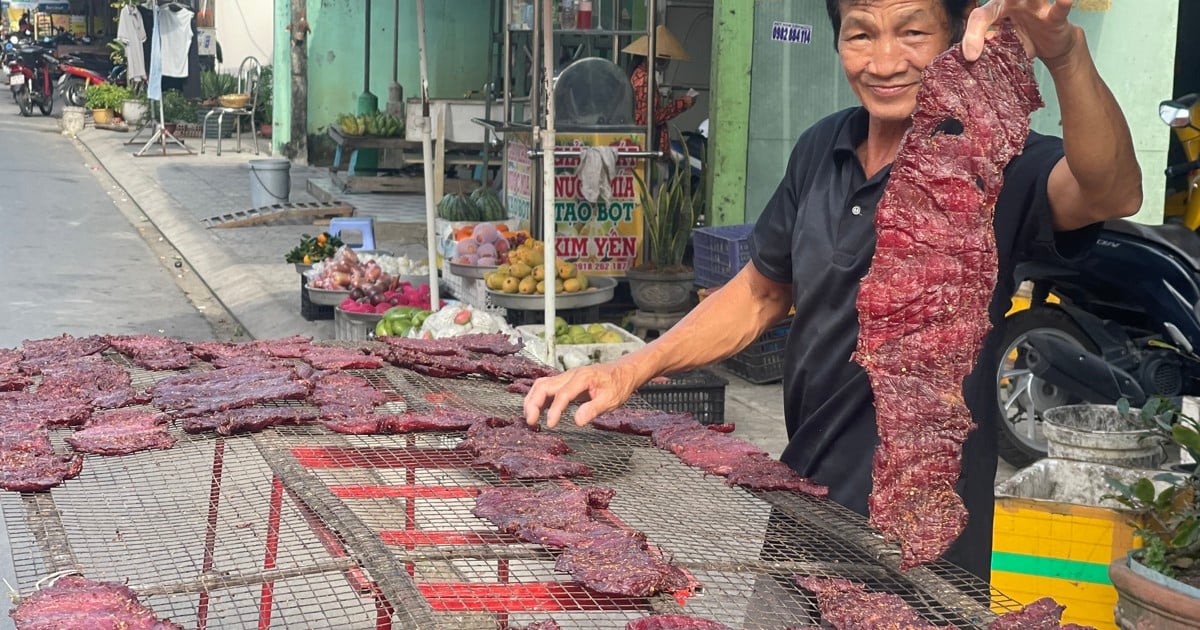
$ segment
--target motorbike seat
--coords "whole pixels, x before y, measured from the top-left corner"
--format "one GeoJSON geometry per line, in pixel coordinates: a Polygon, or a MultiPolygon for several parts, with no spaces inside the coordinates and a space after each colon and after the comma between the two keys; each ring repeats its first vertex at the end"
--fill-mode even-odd
{"type": "Polygon", "coordinates": [[[1124,220],[1112,220],[1104,222],[1104,228],[1110,230],[1157,244],[1169,250],[1195,271],[1200,271],[1200,236],[1183,225],[1174,224],[1154,225],[1146,225],[1124,220]]]}

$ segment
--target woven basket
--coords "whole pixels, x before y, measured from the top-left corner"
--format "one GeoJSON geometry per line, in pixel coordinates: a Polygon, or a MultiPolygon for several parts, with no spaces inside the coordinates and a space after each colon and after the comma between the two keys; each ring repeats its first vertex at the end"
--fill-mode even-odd
{"type": "Polygon", "coordinates": [[[218,101],[221,106],[226,108],[237,109],[244,108],[248,103],[251,97],[247,94],[227,94],[219,97],[218,101]]]}

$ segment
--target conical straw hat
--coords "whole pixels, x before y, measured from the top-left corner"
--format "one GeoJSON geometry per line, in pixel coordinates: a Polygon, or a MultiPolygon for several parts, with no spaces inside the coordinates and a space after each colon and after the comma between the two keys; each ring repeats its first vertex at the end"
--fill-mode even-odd
{"type": "MultiPolygon", "coordinates": [[[[689,61],[689,56],[677,39],[665,26],[660,25],[656,28],[655,35],[656,57],[682,61],[689,61]]],[[[649,37],[643,36],[624,48],[622,52],[640,56],[648,56],[649,37]]]]}

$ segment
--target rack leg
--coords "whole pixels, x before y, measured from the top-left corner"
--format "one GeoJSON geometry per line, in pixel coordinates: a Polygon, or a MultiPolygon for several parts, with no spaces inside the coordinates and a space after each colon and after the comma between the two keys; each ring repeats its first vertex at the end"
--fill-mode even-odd
{"type": "MultiPolygon", "coordinates": [[[[272,488],[269,507],[268,524],[264,562],[263,566],[264,570],[270,570],[275,568],[278,551],[283,489],[282,481],[276,476],[272,476],[272,488]]],[[[263,583],[261,592],[260,605],[259,630],[266,630],[270,628],[273,599],[273,593],[274,581],[263,583]]]]}
{"type": "MultiPolygon", "coordinates": [[[[214,564],[214,554],[223,470],[223,458],[225,447],[225,442],[224,438],[218,438],[215,444],[209,496],[209,508],[205,533],[204,551],[201,575],[207,575],[212,571],[214,564]]],[[[204,630],[207,626],[209,602],[209,595],[206,591],[199,594],[197,626],[199,630],[204,630]]]]}

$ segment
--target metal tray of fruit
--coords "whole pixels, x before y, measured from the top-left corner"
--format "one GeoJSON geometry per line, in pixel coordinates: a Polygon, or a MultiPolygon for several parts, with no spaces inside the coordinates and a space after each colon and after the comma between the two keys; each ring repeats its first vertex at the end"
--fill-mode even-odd
{"type": "Polygon", "coordinates": [[[358,323],[376,323],[383,319],[383,313],[372,313],[356,312],[345,310],[339,306],[335,308],[335,312],[350,321],[358,323]]]}
{"type": "Polygon", "coordinates": [[[467,278],[483,279],[486,274],[497,269],[499,266],[491,266],[464,264],[451,261],[449,264],[449,269],[454,275],[467,278]]]}
{"type": "MultiPolygon", "coordinates": [[[[563,292],[556,294],[556,308],[563,309],[582,308],[606,303],[612,299],[617,285],[617,279],[603,276],[588,276],[589,288],[583,291],[572,293],[563,292]]],[[[531,294],[509,293],[488,289],[487,294],[490,301],[496,306],[510,309],[523,310],[540,310],[544,308],[544,296],[540,294],[531,294]]]]}
{"type": "Polygon", "coordinates": [[[337,306],[349,296],[351,291],[347,289],[343,290],[333,290],[316,288],[311,286],[304,287],[308,292],[310,301],[314,304],[328,306],[337,306]]]}

